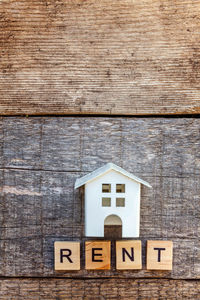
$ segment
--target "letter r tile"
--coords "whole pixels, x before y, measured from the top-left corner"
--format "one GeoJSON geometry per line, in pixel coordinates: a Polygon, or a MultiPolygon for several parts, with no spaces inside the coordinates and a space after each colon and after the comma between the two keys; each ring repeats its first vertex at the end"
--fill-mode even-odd
{"type": "Polygon", "coordinates": [[[78,242],[66,242],[58,241],[54,243],[54,256],[55,266],[54,266],[56,271],[61,271],[76,270],[80,270],[80,243],[78,242]]]}
{"type": "Polygon", "coordinates": [[[147,269],[150,270],[172,270],[173,250],[173,242],[171,241],[147,241],[147,269]]]}
{"type": "Polygon", "coordinates": [[[110,248],[111,242],[109,241],[89,241],[85,242],[85,266],[87,270],[96,270],[100,269],[105,270],[109,270],[110,268],[110,263],[111,257],[110,259],[111,246],[110,248]]]}

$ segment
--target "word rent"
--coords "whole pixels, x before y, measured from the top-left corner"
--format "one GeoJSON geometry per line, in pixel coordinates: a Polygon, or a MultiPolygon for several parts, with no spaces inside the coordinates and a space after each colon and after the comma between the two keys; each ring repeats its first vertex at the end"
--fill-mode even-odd
{"type": "MultiPolygon", "coordinates": [[[[116,270],[138,270],[142,269],[142,249],[140,240],[123,240],[119,241],[116,241],[115,249],[116,259],[116,270]]],[[[90,270],[111,270],[111,241],[85,241],[85,269],[90,270]]],[[[172,257],[173,245],[172,241],[147,241],[147,249],[146,266],[148,270],[172,270],[172,257]]],[[[81,258],[80,247],[80,242],[59,242],[54,243],[55,253],[55,270],[58,271],[80,270],[80,262],[81,258]]]]}

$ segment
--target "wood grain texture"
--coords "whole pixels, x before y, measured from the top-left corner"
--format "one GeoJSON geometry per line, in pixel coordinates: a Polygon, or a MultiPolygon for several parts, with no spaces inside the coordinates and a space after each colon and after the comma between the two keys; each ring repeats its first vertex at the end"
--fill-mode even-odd
{"type": "Polygon", "coordinates": [[[140,115],[157,114],[200,114],[199,71],[200,60],[199,51],[199,18],[200,8],[199,1],[187,0],[180,1],[120,0],[85,1],[81,0],[66,1],[62,0],[17,0],[3,0],[0,4],[0,115],[40,114],[109,114],[140,115]]]}
{"type": "MultiPolygon", "coordinates": [[[[110,271],[84,271],[84,255],[82,258],[80,271],[73,273],[74,277],[121,277],[125,278],[152,277],[189,279],[200,278],[200,246],[199,242],[200,228],[199,224],[200,166],[200,131],[200,119],[128,118],[52,118],[39,117],[31,118],[2,118],[0,120],[0,154],[0,193],[1,199],[0,206],[0,276],[57,276],[53,269],[54,241],[81,241],[81,250],[84,254],[84,241],[89,239],[84,238],[84,213],[82,206],[81,194],[74,190],[74,183],[77,178],[111,161],[149,182],[153,188],[142,187],[140,235],[143,248],[143,269],[139,271],[127,271],[119,272],[115,270],[114,238],[111,245],[112,257],[112,267],[110,271]],[[146,258],[146,241],[152,239],[159,240],[172,240],[174,245],[174,263],[172,272],[147,271],[145,266],[146,258]]],[[[72,274],[64,273],[58,276],[72,276],[72,274]]]]}
{"type": "Polygon", "coordinates": [[[163,299],[167,300],[172,299],[177,299],[190,300],[199,299],[200,289],[200,281],[194,280],[188,281],[184,280],[142,279],[138,279],[134,280],[130,279],[94,279],[86,280],[54,279],[50,278],[46,279],[33,279],[9,279],[0,281],[0,296],[2,300],[10,299],[11,300],[36,300],[40,299],[49,300],[109,300],[120,300],[147,299],[158,300],[163,299]]]}

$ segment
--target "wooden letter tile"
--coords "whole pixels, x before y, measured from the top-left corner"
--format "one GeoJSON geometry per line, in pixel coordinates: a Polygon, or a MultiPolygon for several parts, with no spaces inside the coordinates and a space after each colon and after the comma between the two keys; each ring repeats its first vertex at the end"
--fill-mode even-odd
{"type": "Polygon", "coordinates": [[[76,270],[80,270],[80,243],[78,242],[60,242],[60,241],[54,243],[54,250],[55,266],[55,270],[59,271],[76,270]]]}
{"type": "Polygon", "coordinates": [[[147,241],[147,269],[150,270],[172,270],[173,250],[173,242],[171,241],[147,241]]]}
{"type": "Polygon", "coordinates": [[[142,260],[141,251],[142,253],[141,246],[141,241],[139,240],[128,240],[126,241],[117,241],[116,244],[116,267],[118,270],[141,269],[142,269],[142,260]]]}
{"type": "Polygon", "coordinates": [[[91,270],[96,270],[100,269],[105,270],[109,270],[110,268],[110,254],[111,250],[110,246],[111,242],[109,241],[88,241],[86,242],[85,243],[85,263],[86,269],[91,270]]]}

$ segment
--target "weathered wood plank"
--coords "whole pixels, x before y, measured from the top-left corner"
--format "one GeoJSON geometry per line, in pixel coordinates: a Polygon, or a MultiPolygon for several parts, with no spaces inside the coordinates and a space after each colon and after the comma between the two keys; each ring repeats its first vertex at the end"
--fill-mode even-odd
{"type": "Polygon", "coordinates": [[[135,280],[127,279],[115,279],[85,280],[55,279],[36,279],[9,279],[0,281],[0,296],[2,300],[13,299],[25,299],[29,300],[38,299],[55,300],[59,299],[72,300],[91,300],[114,299],[118,300],[143,299],[184,299],[190,300],[199,299],[200,289],[200,281],[173,280],[153,279],[139,279],[135,280]]]}
{"type": "Polygon", "coordinates": [[[139,175],[170,176],[178,177],[185,176],[189,178],[200,174],[200,155],[199,151],[200,143],[200,136],[199,131],[200,123],[200,119],[147,118],[79,118],[73,117],[45,118],[15,118],[1,118],[0,125],[2,128],[1,150],[3,158],[0,161],[1,167],[15,168],[48,170],[67,171],[82,171],[87,172],[91,171],[107,162],[112,161],[126,169],[139,175]]]}
{"type": "Polygon", "coordinates": [[[2,138],[1,142],[0,193],[1,198],[0,225],[1,234],[0,239],[0,276],[63,276],[72,277],[69,273],[58,274],[53,271],[53,241],[58,240],[86,241],[83,231],[83,212],[81,208],[81,200],[78,191],[74,191],[75,179],[111,160],[151,183],[152,189],[142,187],[141,218],[141,230],[140,235],[143,245],[143,270],[131,272],[127,271],[119,272],[115,270],[114,257],[112,263],[112,270],[104,272],[84,271],[82,257],[82,270],[73,274],[74,277],[136,277],[200,278],[200,252],[199,237],[200,233],[199,218],[200,173],[199,154],[199,131],[200,119],[180,119],[94,118],[11,118],[1,118],[2,138]],[[174,240],[174,268],[172,272],[153,272],[145,270],[145,252],[147,239],[163,239],[174,240]]]}
{"type": "Polygon", "coordinates": [[[4,115],[13,114],[116,114],[134,115],[159,114],[200,114],[199,51],[199,17],[200,9],[199,2],[190,0],[174,1],[122,0],[118,1],[108,0],[96,1],[92,0],[56,1],[50,0],[46,1],[36,0],[32,1],[20,0],[16,1],[6,0],[0,3],[0,68],[1,72],[0,95],[0,113],[4,115]]]}

